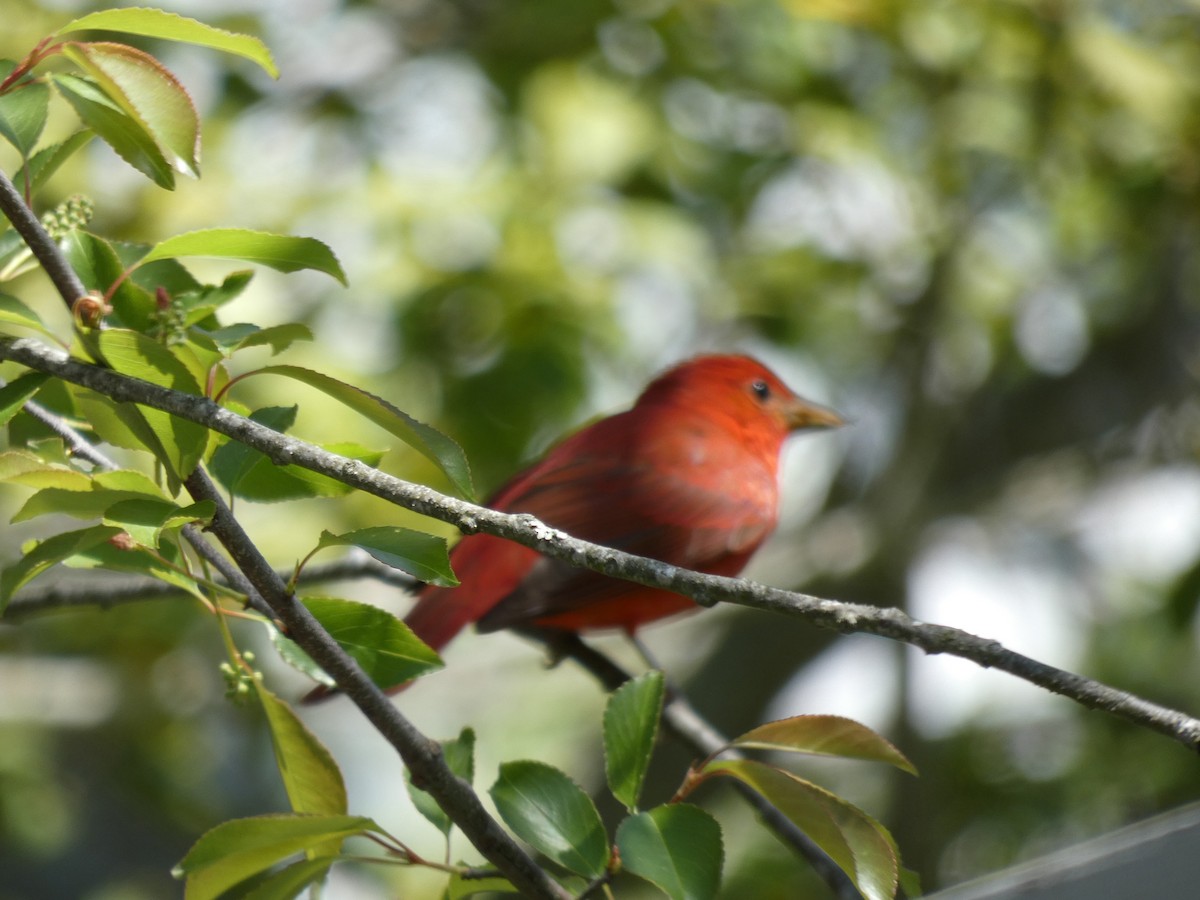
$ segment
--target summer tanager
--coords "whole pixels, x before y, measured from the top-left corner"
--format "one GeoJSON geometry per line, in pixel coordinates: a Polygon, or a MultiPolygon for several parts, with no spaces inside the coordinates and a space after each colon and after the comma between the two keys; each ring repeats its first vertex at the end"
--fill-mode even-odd
{"type": "MultiPolygon", "coordinates": [[[[779,494],[778,471],[781,448],[791,431],[839,427],[843,420],[831,410],[798,397],[765,365],[742,355],[710,355],[687,360],[654,379],[628,411],[599,420],[560,442],[541,460],[508,481],[486,504],[497,511],[531,514],[547,524],[579,538],[705,573],[735,576],[776,526],[779,494]]],[[[619,629],[631,633],[646,623],[697,607],[685,596],[612,578],[542,556],[537,551],[489,534],[463,537],[449,555],[460,584],[453,588],[426,586],[405,621],[424,642],[439,650],[469,623],[484,633],[514,626],[572,630],[619,629]]],[[[309,698],[315,700],[329,693],[319,687],[309,698]]]]}
{"type": "MultiPolygon", "coordinates": [[[[595,422],[559,443],[546,456],[501,487],[486,505],[500,511],[528,514],[575,537],[701,572],[735,576],[775,527],[779,497],[778,470],[781,447],[791,431],[835,427],[843,423],[837,413],[798,397],[761,363],[745,356],[714,355],[695,358],[670,369],[650,383],[630,410],[595,422]]],[[[463,538],[451,552],[451,564],[461,584],[453,588],[426,587],[405,621],[422,640],[439,650],[469,623],[484,633],[519,625],[576,631],[619,628],[631,633],[643,624],[696,607],[682,595],[611,578],[542,556],[534,550],[494,536],[478,534],[463,538]]]]}

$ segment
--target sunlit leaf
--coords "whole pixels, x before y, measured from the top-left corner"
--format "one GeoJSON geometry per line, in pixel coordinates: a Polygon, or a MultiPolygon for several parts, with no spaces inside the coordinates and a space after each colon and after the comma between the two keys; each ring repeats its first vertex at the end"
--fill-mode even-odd
{"type": "Polygon", "coordinates": [[[650,670],[618,688],[609,698],[603,719],[606,774],[609,786],[615,797],[631,811],[635,809],[655,743],[663,701],[665,681],[661,672],[650,670]]]}
{"type": "Polygon", "coordinates": [[[609,860],[609,846],[601,819],[590,797],[566,775],[552,766],[537,761],[514,761],[501,764],[498,780],[491,789],[490,794],[503,820],[521,838],[551,859],[573,872],[588,877],[596,877],[604,872],[609,860]]]}
{"type": "Polygon", "coordinates": [[[172,872],[176,877],[186,879],[184,900],[217,900],[232,887],[292,856],[355,835],[379,829],[369,818],[341,815],[269,815],[225,822],[202,835],[172,872]]]}
{"type": "Polygon", "coordinates": [[[519,890],[511,884],[508,880],[498,876],[480,878],[468,877],[456,872],[451,877],[447,886],[445,900],[460,900],[464,898],[486,893],[518,894],[519,890]]]}
{"type": "Polygon", "coordinates": [[[658,807],[625,819],[618,828],[616,842],[624,869],[656,885],[674,900],[711,900],[719,890],[724,851],[720,826],[711,815],[691,804],[678,803],[658,807]]]}
{"type": "Polygon", "coordinates": [[[92,81],[65,73],[56,73],[51,76],[54,85],[75,110],[84,124],[110,145],[119,156],[136,169],[150,178],[161,187],[170,190],[175,187],[175,173],[155,138],[140,121],[130,116],[92,81]]]}
{"type": "Polygon", "coordinates": [[[338,535],[323,530],[317,546],[322,549],[334,546],[355,546],[364,550],[379,562],[412,575],[422,582],[449,587],[455,586],[459,583],[451,568],[445,539],[434,535],[395,526],[377,526],[348,532],[338,535]]]}
{"type": "MultiPolygon", "coordinates": [[[[256,691],[268,721],[277,763],[293,812],[329,815],[344,814],[347,810],[347,795],[341,772],[329,751],[299,719],[290,707],[256,680],[256,691]]],[[[329,844],[310,848],[317,852],[332,855],[340,850],[340,839],[333,839],[329,844]]]]}
{"type": "Polygon", "coordinates": [[[85,30],[118,32],[193,44],[241,56],[256,63],[273,77],[278,77],[278,71],[267,47],[258,39],[252,36],[226,31],[164,10],[145,8],[101,10],[73,20],[60,28],[56,34],[61,35],[85,30]]]}
{"type": "Polygon", "coordinates": [[[39,316],[20,301],[6,294],[0,293],[0,326],[9,325],[19,326],[33,330],[53,340],[57,340],[53,334],[45,325],[39,316]]]}
{"type": "Polygon", "coordinates": [[[150,54],[125,44],[106,42],[66,42],[62,49],[63,54],[87,73],[108,98],[155,140],[162,154],[178,170],[194,176],[199,174],[199,117],[185,88],[171,72],[150,54]]]}
{"type": "Polygon", "coordinates": [[[766,723],[743,734],[731,742],[734,747],[791,751],[888,763],[916,776],[917,771],[910,761],[891,743],[867,727],[851,719],[829,715],[803,715],[766,723]]]}
{"type": "MultiPolygon", "coordinates": [[[[98,344],[106,362],[118,372],[184,393],[200,395],[200,387],[188,366],[166,347],[139,333],[122,329],[106,329],[99,334],[98,344]]],[[[206,448],[209,433],[203,426],[148,407],[137,407],[137,411],[146,421],[160,442],[163,454],[159,459],[180,479],[185,477],[195,468],[206,448]]]]}
{"type": "Polygon", "coordinates": [[[215,228],[181,234],[167,239],[155,245],[143,259],[143,264],[162,259],[189,257],[217,257],[257,263],[284,272],[291,272],[310,269],[329,274],[345,285],[346,277],[337,259],[327,245],[313,238],[282,235],[236,228],[215,228]]]}

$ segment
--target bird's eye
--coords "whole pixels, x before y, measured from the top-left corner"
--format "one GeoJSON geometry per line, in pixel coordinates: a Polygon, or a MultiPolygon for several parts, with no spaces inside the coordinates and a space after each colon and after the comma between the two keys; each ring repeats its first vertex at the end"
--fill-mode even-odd
{"type": "Polygon", "coordinates": [[[764,401],[770,398],[771,394],[771,390],[768,384],[763,379],[757,379],[750,385],[750,389],[757,399],[764,401]]]}

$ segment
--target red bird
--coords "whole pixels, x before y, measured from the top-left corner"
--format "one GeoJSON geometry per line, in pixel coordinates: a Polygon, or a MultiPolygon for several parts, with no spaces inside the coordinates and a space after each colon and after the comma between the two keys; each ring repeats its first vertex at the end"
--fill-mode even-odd
{"type": "MultiPolygon", "coordinates": [[[[556,445],[542,460],[514,477],[486,504],[499,511],[531,514],[549,525],[583,539],[700,572],[735,576],[777,525],[779,457],[784,441],[792,431],[838,427],[843,421],[835,412],[800,398],[763,364],[745,356],[711,355],[685,361],[652,381],[630,410],[595,422],[556,445]]],[[[477,534],[463,538],[451,552],[451,564],[461,583],[455,588],[425,587],[406,621],[422,640],[439,650],[469,623],[484,633],[519,625],[575,631],[618,628],[630,633],[643,624],[696,607],[684,596],[611,578],[542,556],[534,550],[491,535],[477,534]]]]}

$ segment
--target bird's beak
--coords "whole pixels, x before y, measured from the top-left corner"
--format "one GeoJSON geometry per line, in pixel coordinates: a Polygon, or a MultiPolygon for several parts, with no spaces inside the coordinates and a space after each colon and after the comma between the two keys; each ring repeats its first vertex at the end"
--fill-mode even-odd
{"type": "Polygon", "coordinates": [[[845,419],[832,409],[800,398],[796,396],[784,409],[785,420],[790,431],[838,428],[846,423],[845,419]]]}

